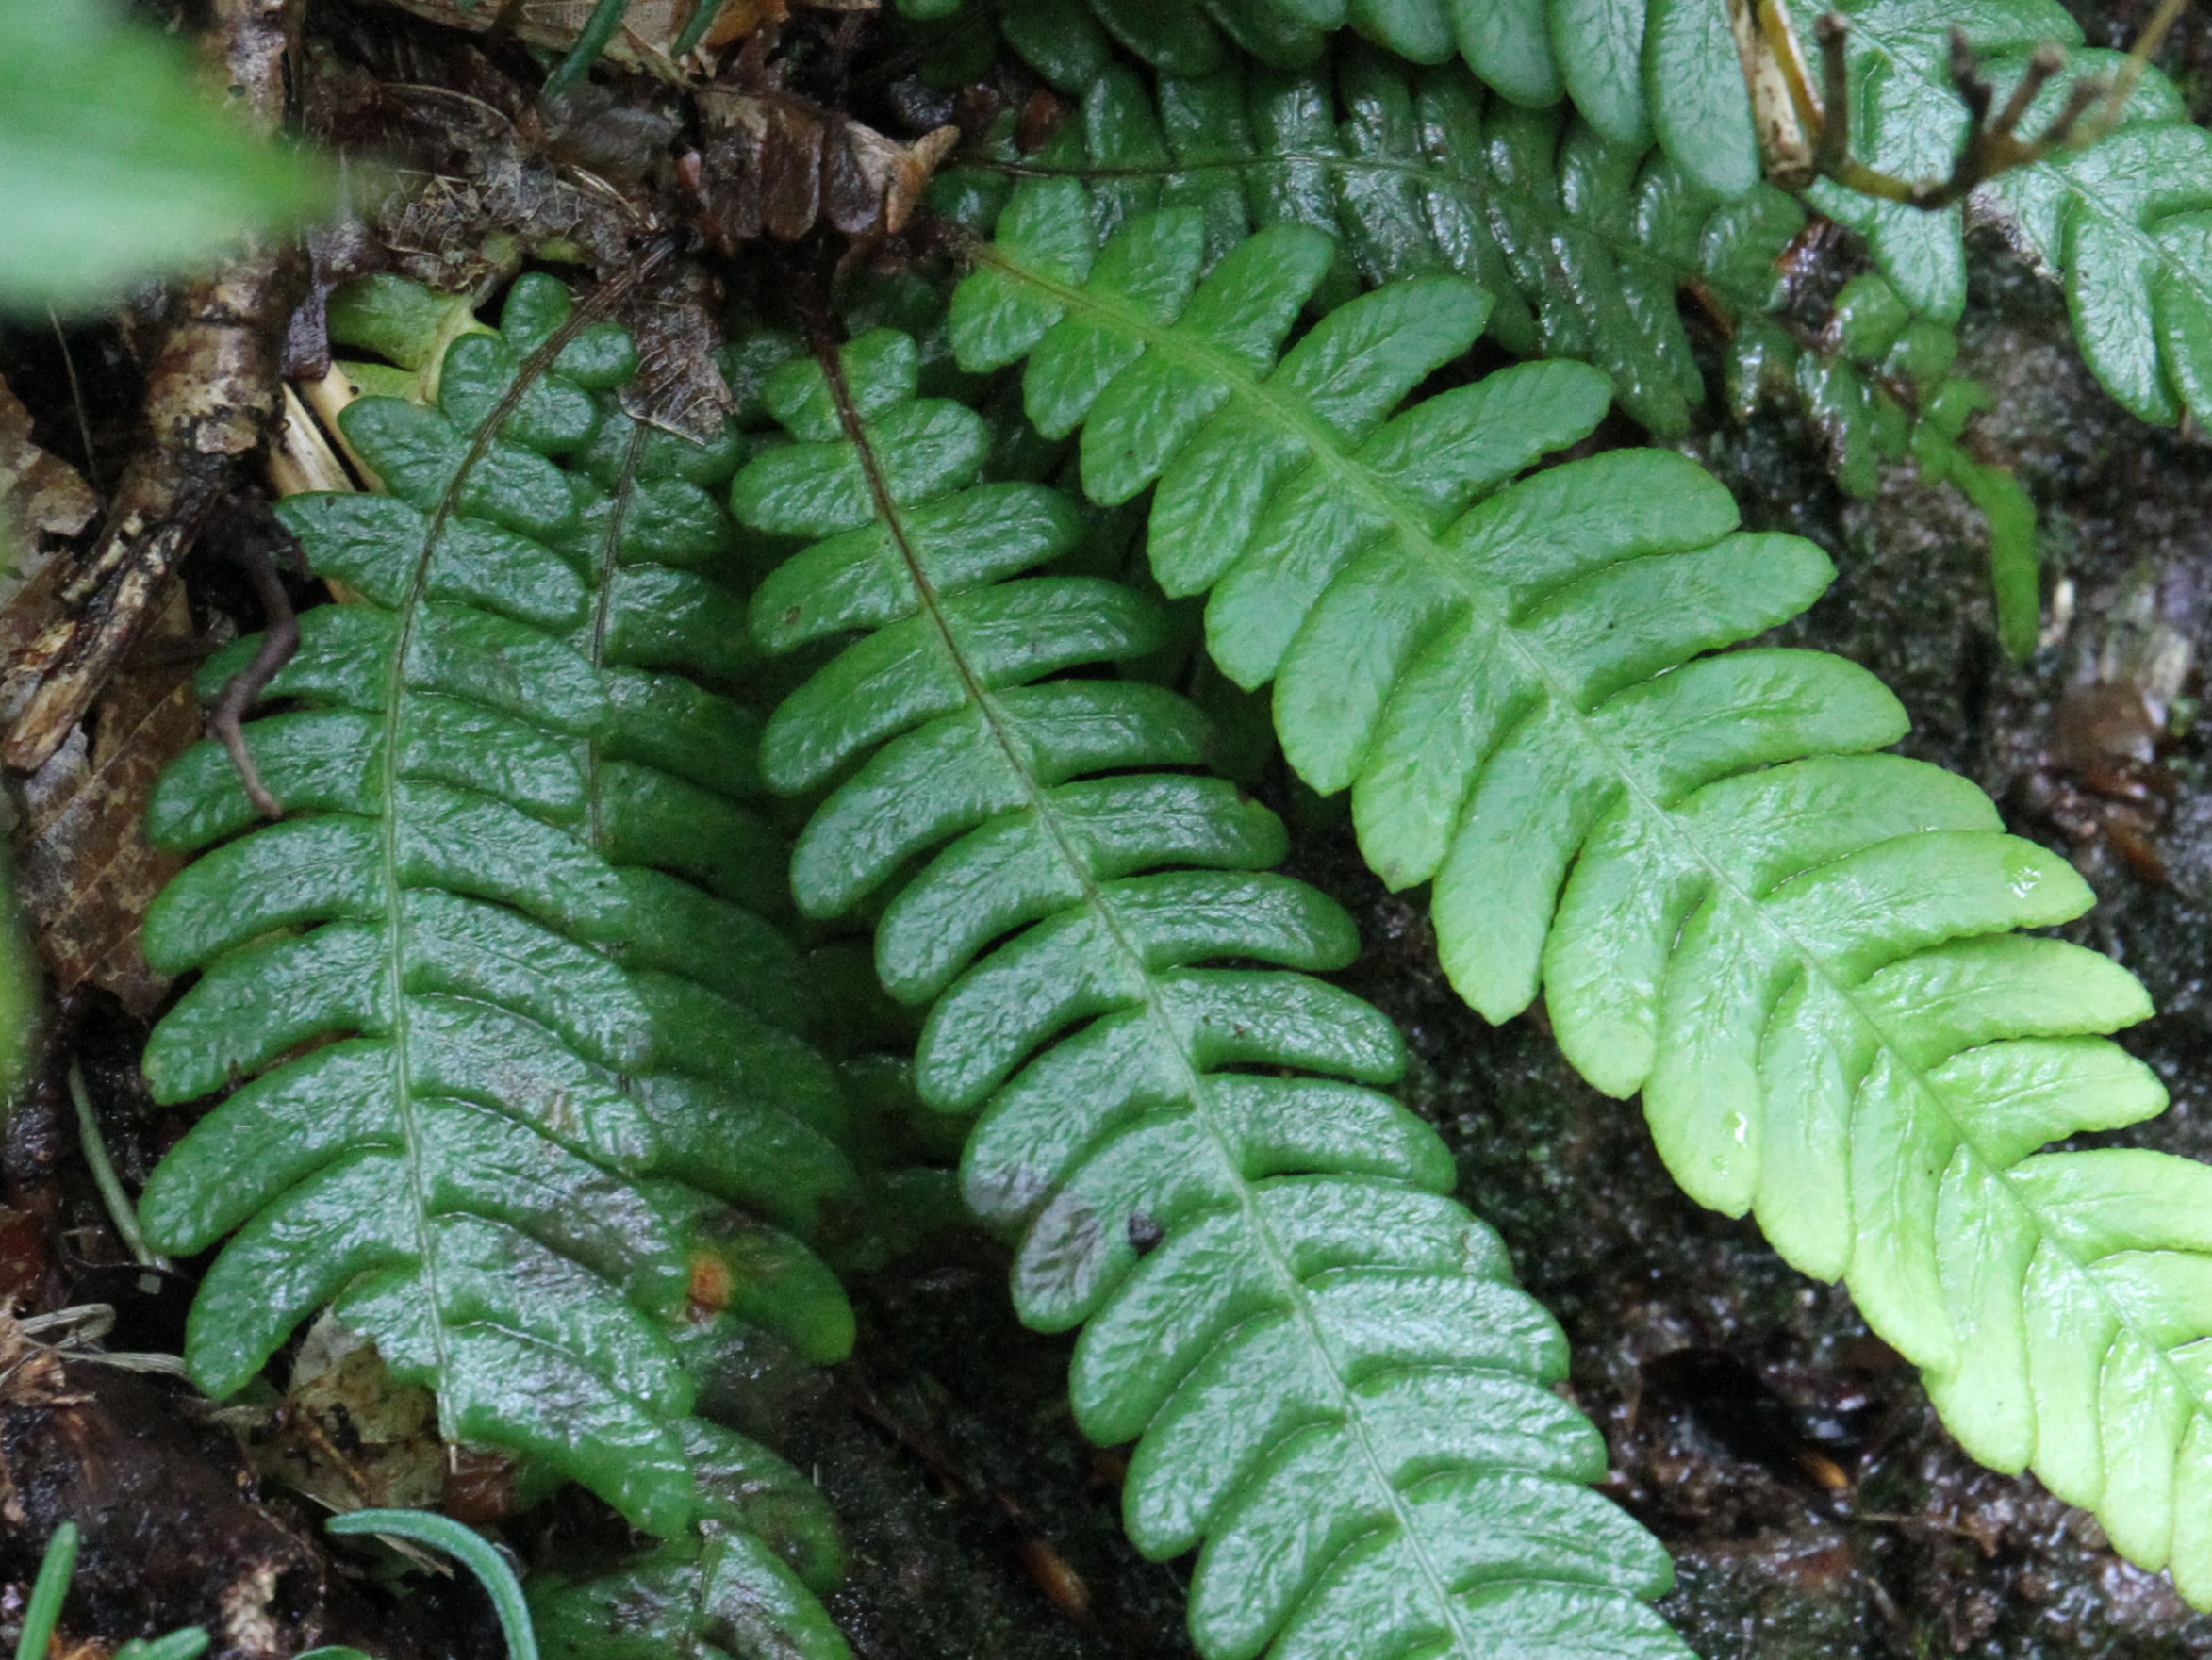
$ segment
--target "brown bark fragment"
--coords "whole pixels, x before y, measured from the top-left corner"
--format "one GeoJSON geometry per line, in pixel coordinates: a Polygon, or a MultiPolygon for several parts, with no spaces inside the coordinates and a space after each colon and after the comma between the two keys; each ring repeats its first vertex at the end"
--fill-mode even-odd
{"type": "Polygon", "coordinates": [[[702,121],[712,134],[698,158],[697,186],[702,202],[701,230],[726,252],[765,233],[780,241],[797,241],[823,220],[850,237],[896,235],[907,223],[933,171],[958,141],[958,128],[947,125],[905,145],[809,100],[780,91],[740,92],[712,91],[699,95],[702,121]]]}
{"type": "MultiPolygon", "coordinates": [[[[201,719],[189,654],[172,654],[169,660],[127,666],[109,680],[91,714],[86,737],[61,747],[21,788],[25,819],[18,828],[14,855],[23,913],[60,994],[88,983],[111,992],[134,1013],[150,1016],[170,984],[146,967],[138,942],[145,909],[182,862],[149,846],[140,830],[148,799],[162,768],[201,735],[201,719]]],[[[170,581],[151,637],[182,645],[193,635],[181,586],[170,581]]],[[[35,582],[0,616],[0,651],[4,651],[11,619],[43,600],[49,610],[56,601],[43,582],[35,582]]]]}
{"type": "MultiPolygon", "coordinates": [[[[671,49],[691,23],[697,8],[714,0],[633,0],[603,56],[612,65],[669,79],[683,79],[688,70],[711,66],[716,55],[760,30],[785,22],[793,7],[785,0],[726,0],[692,56],[679,61],[671,49]]],[[[564,51],[572,46],[595,8],[596,0],[514,0],[497,7],[467,0],[389,0],[404,10],[447,26],[485,33],[499,27],[526,43],[564,51]]],[[[878,0],[799,0],[808,9],[822,11],[876,10],[878,0]]]]}
{"type": "Polygon", "coordinates": [[[0,379],[0,557],[11,562],[28,556],[36,538],[44,535],[72,536],[84,530],[97,512],[97,503],[90,488],[72,468],[33,442],[31,415],[0,379]]]}
{"type": "MultiPolygon", "coordinates": [[[[281,346],[290,308],[304,276],[295,252],[260,250],[189,288],[150,375],[147,399],[148,440],[118,484],[109,521],[91,554],[61,587],[59,598],[72,616],[33,645],[25,663],[39,678],[0,748],[0,761],[20,771],[36,771],[62,745],[152,621],[154,604],[240,459],[258,450],[278,420],[281,346]]],[[[300,0],[217,0],[206,46],[216,83],[254,127],[272,133],[281,125],[286,108],[285,60],[295,42],[300,0]]]]}

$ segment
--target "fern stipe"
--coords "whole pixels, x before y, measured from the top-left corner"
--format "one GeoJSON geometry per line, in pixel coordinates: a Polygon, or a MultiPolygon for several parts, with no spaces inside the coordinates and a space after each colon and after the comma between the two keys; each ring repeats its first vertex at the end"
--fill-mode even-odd
{"type": "Polygon", "coordinates": [[[1447,1196],[1455,1172],[1436,1135],[1376,1088],[1399,1070],[1399,1035],[1378,1011],[1313,978],[1357,951],[1349,918],[1314,890],[1269,872],[1286,845],[1275,816],[1202,773],[1208,733],[1195,708],[1161,687],[1122,679],[1048,677],[1142,655],[1161,640],[1160,608],[1133,588],[1098,578],[1036,574],[1077,540],[1073,504],[1034,484],[981,482],[985,423],[963,405],[915,397],[919,354],[911,337],[878,329],[846,346],[832,369],[793,364],[768,383],[768,403],[797,441],[751,462],[733,485],[737,516],[759,529],[817,539],[769,576],[753,600],[755,633],[772,650],[859,633],[770,717],[761,750],[768,781],[794,794],[831,788],[799,840],[793,884],[803,910],[831,916],[889,893],[877,931],[877,965],[895,994],[930,1006],[915,1076],[930,1105],[980,1114],[964,1159],[964,1189],[981,1216],[1019,1232],[1013,1289],[1023,1320],[1048,1331],[1081,1326],[1071,1384],[1079,1423],[1102,1443],[1137,1439],[1123,1503],[1131,1537],[1158,1557],[1203,1546],[1192,1590],[1191,1631],[1209,1660],[1353,1660],[1420,1652],[1468,1657],[1533,1643],[1571,1655],[1680,1655],[1681,1645],[1641,1600],[1666,1588],[1671,1568],[1657,1542],[1582,1487],[1604,1469],[1594,1428],[1545,1388],[1565,1367],[1558,1327],[1513,1282],[1496,1237],[1447,1196]]]}

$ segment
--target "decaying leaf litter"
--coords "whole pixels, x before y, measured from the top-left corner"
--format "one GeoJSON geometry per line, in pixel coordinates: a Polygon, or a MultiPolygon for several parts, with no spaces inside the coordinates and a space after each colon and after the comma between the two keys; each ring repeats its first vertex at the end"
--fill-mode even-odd
{"type": "MultiPolygon", "coordinates": [[[[1559,1311],[1576,1345],[1575,1397],[1609,1429],[1616,1496],[1667,1537],[1683,1570],[1669,1612],[1702,1653],[2201,1652],[2212,1632],[2032,1486],[1978,1471],[1940,1433],[1917,1389],[1840,1299],[1782,1271],[1745,1229],[1696,1211],[1664,1178],[1635,1117],[1577,1084],[1527,1023],[1491,1032],[1443,989],[1417,910],[1378,892],[1327,811],[1307,811],[1302,865],[1360,912],[1370,948],[1355,981],[1406,1025],[1420,1060],[1412,1098],[1461,1151],[1467,1193],[1505,1232],[1528,1287],[1559,1311]]],[[[687,98],[645,43],[548,109],[534,98],[543,70],[511,36],[454,31],[369,4],[311,8],[300,101],[308,130],[389,170],[403,188],[365,222],[317,235],[296,271],[273,255],[248,310],[303,383],[327,367],[320,306],[337,281],[379,269],[485,292],[534,255],[589,284],[657,262],[625,304],[661,369],[649,396],[677,422],[714,413],[727,391],[696,372],[731,310],[772,316],[786,296],[942,271],[943,251],[913,203],[954,128],[1036,91],[1009,76],[946,93],[906,74],[895,31],[867,12],[796,13],[769,34],[731,37],[720,103],[687,98]]],[[[178,1288],[130,1261],[81,1160],[67,1071],[75,1057],[110,1157],[133,1189],[182,1125],[147,1102],[130,1061],[162,992],[130,958],[133,915],[157,882],[124,832],[152,771],[199,732],[177,693],[208,644],[262,623],[247,565],[274,543],[245,439],[161,481],[139,412],[203,383],[164,376],[157,321],[136,317],[71,330],[73,355],[97,377],[87,443],[54,336],[12,330],[0,364],[30,413],[14,495],[71,574],[139,576],[64,641],[35,573],[0,619],[23,692],[9,753],[41,769],[15,778],[19,871],[60,995],[29,1099],[6,1139],[0,1270],[27,1315],[99,1301],[119,1307],[111,1349],[173,1347],[178,1288]],[[189,489],[196,548],[117,536],[117,504],[148,488],[189,489]],[[83,477],[115,481],[93,528],[53,457],[83,477]]],[[[2069,688],[2108,671],[2100,644],[2145,559],[2202,588],[2212,567],[2195,522],[2212,466],[2188,440],[2143,437],[2079,370],[2055,306],[1995,245],[1978,246],[1978,282],[1994,309],[1968,346],[2039,501],[2058,506],[2072,620],[2022,672],[1989,651],[1970,534],[1901,489],[1862,507],[1839,499],[1808,437],[1786,420],[1706,430],[1697,447],[1745,500],[1752,525],[1805,531],[1837,551],[1844,578],[1796,635],[1875,666],[1912,707],[1920,752],[1980,778],[2030,834],[2075,836],[2107,902],[2088,928],[2149,981],[2164,1013],[2138,1038],[2177,1096],[2161,1144],[2203,1155],[2212,1116],[2203,886],[2157,880],[2088,839],[2090,819],[2051,823],[2031,777],[2085,770],[2058,731],[2069,688]]],[[[862,1655],[1182,1653],[1180,1572],[1139,1562],[1119,1536],[1113,1459],[1084,1447],[1065,1416],[1061,1346],[1012,1328],[994,1247],[954,1235],[860,1287],[866,1359],[831,1373],[768,1360],[725,1406],[815,1473],[846,1522],[853,1570],[833,1605],[862,1655]]],[[[227,1654],[290,1654],[311,1635],[398,1655],[497,1641],[469,1591],[419,1576],[396,1598],[375,1558],[329,1556],[302,1491],[426,1491],[348,1453],[369,1407],[345,1404],[342,1354],[256,1416],[211,1411],[169,1379],[93,1367],[66,1354],[8,1372],[0,1446],[18,1503],[0,1504],[0,1572],[25,1584],[45,1533],[87,1493],[157,1519],[180,1543],[173,1570],[146,1573],[118,1535],[89,1535],[75,1635],[108,1638],[258,1607],[223,1629],[227,1654]],[[116,1455],[117,1427],[160,1425],[116,1455]]],[[[537,1562],[584,1557],[609,1538],[606,1519],[574,1497],[525,1518],[503,1516],[496,1471],[442,1474],[441,1491],[537,1562]]],[[[2179,730],[2157,738],[2179,795],[2155,830],[2171,871],[2204,860],[2200,738],[2179,730]]],[[[253,368],[232,385],[255,443],[274,413],[272,376],[253,368]]],[[[294,602],[321,600],[276,553],[294,602]]]]}

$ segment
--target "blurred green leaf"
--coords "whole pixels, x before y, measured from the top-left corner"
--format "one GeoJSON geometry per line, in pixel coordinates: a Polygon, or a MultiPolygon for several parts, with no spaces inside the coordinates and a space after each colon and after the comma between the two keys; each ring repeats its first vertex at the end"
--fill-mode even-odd
{"type": "Polygon", "coordinates": [[[0,310],[92,306],[124,282],[205,264],[248,230],[289,227],[326,209],[334,196],[330,173],[306,156],[259,140],[202,91],[186,51],[146,30],[124,25],[96,0],[0,0],[0,310]]]}

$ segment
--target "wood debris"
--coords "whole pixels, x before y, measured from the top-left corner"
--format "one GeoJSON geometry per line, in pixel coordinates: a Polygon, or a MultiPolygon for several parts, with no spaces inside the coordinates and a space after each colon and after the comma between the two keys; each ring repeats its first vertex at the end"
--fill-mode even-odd
{"type": "MultiPolygon", "coordinates": [[[[605,51],[604,58],[619,67],[671,79],[685,78],[687,66],[705,67],[726,47],[786,20],[792,8],[786,0],[725,0],[694,52],[679,62],[672,49],[692,24],[697,8],[714,0],[633,0],[605,51]]],[[[572,46],[596,7],[596,0],[512,0],[503,7],[459,0],[389,0],[409,13],[445,25],[482,34],[498,28],[527,43],[564,51],[572,46]]],[[[800,0],[808,10],[864,11],[876,9],[877,0],[800,0]]]]}
{"type": "Polygon", "coordinates": [[[89,525],[98,510],[95,496],[74,468],[33,442],[31,415],[0,378],[0,551],[11,559],[35,560],[42,538],[74,536],[89,525]]]}
{"type": "Polygon", "coordinates": [[[699,98],[702,124],[710,134],[697,159],[695,188],[702,203],[701,230],[725,253],[764,234],[786,242],[799,240],[822,221],[854,238],[895,235],[907,224],[932,175],[960,140],[957,126],[942,126],[904,145],[822,106],[789,93],[703,91],[699,98]]]}
{"type": "MultiPolygon", "coordinates": [[[[305,281],[302,261],[291,250],[259,250],[181,292],[178,321],[169,330],[148,381],[148,438],[119,482],[107,526],[90,556],[56,591],[64,614],[16,660],[31,686],[0,748],[0,761],[19,772],[37,772],[67,743],[116,668],[131,653],[165,600],[172,575],[242,460],[260,449],[279,416],[279,362],[291,303],[305,281]]],[[[285,62],[299,18],[289,0],[218,0],[208,43],[218,82],[230,90],[232,106],[265,133],[280,127],[286,102],[285,62]]]]}
{"type": "MultiPolygon", "coordinates": [[[[202,717],[192,682],[192,627],[180,582],[168,579],[144,654],[107,680],[91,715],[17,791],[21,813],[12,852],[21,911],[59,994],[88,983],[112,993],[134,1013],[149,1018],[163,998],[169,982],[146,967],[138,944],[144,910],[183,862],[150,847],[140,830],[148,798],[161,769],[201,736],[202,717]]],[[[9,661],[25,632],[58,609],[55,561],[0,613],[0,661],[9,661]]]]}

